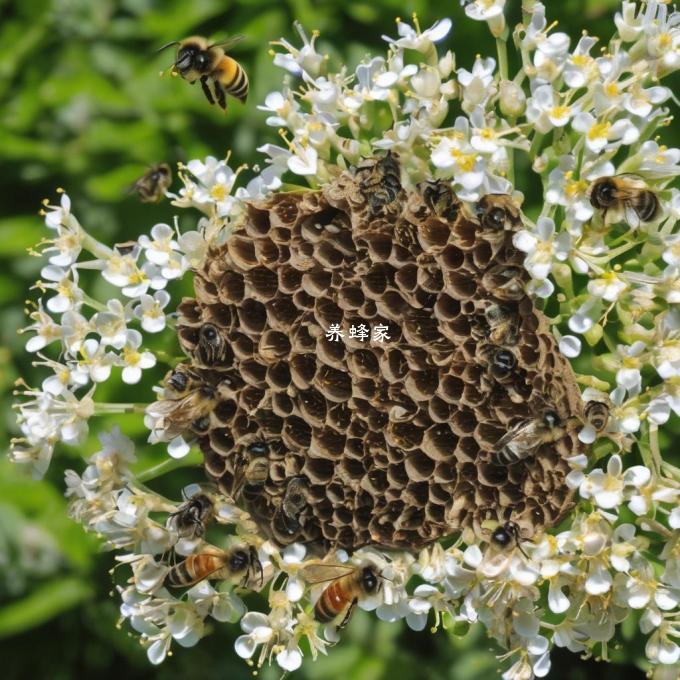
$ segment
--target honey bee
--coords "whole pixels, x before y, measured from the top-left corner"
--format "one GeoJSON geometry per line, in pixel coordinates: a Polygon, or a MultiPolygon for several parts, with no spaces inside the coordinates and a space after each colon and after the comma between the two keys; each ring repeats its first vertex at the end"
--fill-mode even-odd
{"type": "Polygon", "coordinates": [[[516,345],[518,338],[518,327],[519,319],[512,309],[507,306],[496,303],[490,303],[483,312],[489,328],[489,333],[488,337],[491,342],[496,345],[516,345]]]}
{"type": "Polygon", "coordinates": [[[308,481],[303,477],[296,477],[291,479],[288,483],[280,506],[276,512],[273,521],[286,535],[293,536],[300,530],[300,526],[299,516],[307,504],[307,497],[308,481]]]}
{"type": "Polygon", "coordinates": [[[402,188],[400,170],[397,156],[389,150],[386,155],[379,159],[367,159],[361,162],[356,168],[355,175],[359,183],[359,189],[368,203],[371,214],[377,214],[385,206],[393,202],[397,197],[402,188]]]}
{"type": "Polygon", "coordinates": [[[244,38],[240,34],[221,42],[209,44],[206,38],[199,36],[193,36],[181,41],[173,41],[163,46],[159,51],[174,45],[178,46],[172,73],[177,73],[184,79],[193,84],[199,80],[204,93],[210,104],[216,103],[226,112],[226,94],[230,95],[244,103],[247,99],[249,84],[246,72],[238,62],[225,54],[225,50],[244,38]],[[210,89],[209,81],[212,81],[213,93],[210,89]]]}
{"type": "Polygon", "coordinates": [[[157,203],[164,197],[165,193],[172,183],[172,173],[169,165],[165,163],[162,163],[151,166],[142,177],[135,182],[132,188],[139,196],[142,203],[157,203]]]}
{"type": "Polygon", "coordinates": [[[524,279],[525,275],[523,269],[517,266],[507,265],[495,265],[488,270],[482,277],[482,285],[490,294],[502,301],[517,301],[523,298],[525,294],[524,285],[524,279]]]}
{"type": "Polygon", "coordinates": [[[191,431],[199,435],[206,432],[210,424],[209,415],[217,403],[217,390],[211,385],[203,381],[191,371],[178,370],[179,367],[170,373],[166,381],[166,389],[170,388],[170,393],[176,395],[172,398],[161,399],[147,409],[151,415],[159,417],[158,428],[164,431],[166,437],[173,438],[191,431]]]}
{"type": "Polygon", "coordinates": [[[424,202],[433,214],[448,221],[454,221],[458,214],[460,207],[460,202],[454,193],[450,184],[442,180],[427,180],[418,186],[423,198],[424,202]]]}
{"type": "Polygon", "coordinates": [[[585,417],[588,423],[593,426],[596,432],[599,434],[606,428],[609,417],[609,408],[605,403],[596,401],[588,401],[585,407],[585,417]]]}
{"type": "Polygon", "coordinates": [[[508,379],[512,374],[517,365],[517,360],[515,356],[510,350],[506,349],[494,348],[490,364],[490,371],[493,377],[500,381],[508,379]]]}
{"type": "Polygon", "coordinates": [[[267,443],[263,441],[255,441],[248,445],[245,454],[240,455],[241,459],[235,470],[232,488],[232,496],[235,500],[242,493],[245,500],[252,500],[260,494],[261,489],[269,475],[269,462],[268,458],[269,448],[267,443]]]}
{"type": "Polygon", "coordinates": [[[623,174],[610,177],[602,177],[593,181],[589,188],[589,194],[591,205],[601,211],[605,221],[610,210],[614,215],[613,221],[623,218],[633,228],[639,226],[641,222],[651,222],[657,218],[661,209],[659,200],[655,192],[649,189],[643,178],[630,174],[623,174]]]}
{"type": "Polygon", "coordinates": [[[245,586],[251,579],[255,573],[259,571],[259,580],[261,585],[264,579],[262,565],[258,557],[256,549],[252,546],[239,546],[226,551],[211,548],[199,553],[189,556],[171,568],[166,577],[166,584],[171,587],[189,587],[207,579],[212,580],[241,579],[241,585],[245,586]]]}
{"type": "Polygon", "coordinates": [[[521,535],[519,526],[514,521],[508,521],[500,525],[492,532],[490,540],[493,545],[498,548],[505,551],[517,547],[526,555],[520,545],[521,535]]]}
{"type": "Polygon", "coordinates": [[[202,380],[199,374],[198,374],[188,366],[184,364],[179,364],[167,374],[164,380],[164,391],[166,395],[177,399],[187,395],[193,389],[197,388],[202,384],[202,380]]]}
{"type": "Polygon", "coordinates": [[[475,206],[476,215],[479,220],[482,227],[490,231],[502,232],[507,229],[511,229],[521,224],[521,214],[519,208],[514,200],[510,195],[504,194],[488,194],[481,198],[475,206]]]}
{"type": "Polygon", "coordinates": [[[541,445],[556,441],[565,434],[559,417],[555,411],[547,410],[541,417],[522,422],[515,426],[496,443],[496,451],[493,457],[493,463],[500,465],[510,465],[523,460],[534,454],[541,445]]]}
{"type": "Polygon", "coordinates": [[[213,500],[207,493],[198,493],[188,498],[178,511],[170,515],[171,521],[178,533],[180,537],[196,538],[204,535],[206,529],[206,525],[211,521],[215,513],[213,500]]]}
{"type": "Polygon", "coordinates": [[[196,356],[203,365],[208,366],[212,366],[221,362],[225,359],[227,348],[227,344],[217,327],[210,323],[205,323],[200,327],[198,344],[195,351],[196,356]]]}
{"type": "Polygon", "coordinates": [[[314,613],[316,620],[322,623],[328,623],[345,613],[338,627],[340,629],[347,625],[356,606],[361,598],[371,596],[379,592],[381,585],[381,576],[373,565],[366,565],[362,567],[340,564],[311,563],[304,567],[301,571],[304,580],[311,585],[327,582],[331,582],[323,591],[315,604],[314,613]]]}
{"type": "Polygon", "coordinates": [[[492,549],[485,554],[483,562],[484,564],[483,570],[486,576],[498,575],[502,573],[509,567],[512,554],[515,548],[518,548],[522,554],[528,559],[530,559],[522,547],[521,542],[521,529],[514,521],[506,521],[505,523],[497,526],[491,533],[489,540],[490,545],[492,549]]]}

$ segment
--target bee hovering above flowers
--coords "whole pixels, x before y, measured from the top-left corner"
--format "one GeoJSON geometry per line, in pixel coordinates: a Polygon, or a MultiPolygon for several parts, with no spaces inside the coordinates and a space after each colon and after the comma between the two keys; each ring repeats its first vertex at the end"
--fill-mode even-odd
{"type": "Polygon", "coordinates": [[[165,195],[165,193],[172,183],[172,173],[169,165],[165,163],[159,163],[150,167],[144,175],[135,182],[132,188],[138,195],[141,202],[146,203],[158,203],[165,195]]]}
{"type": "Polygon", "coordinates": [[[204,93],[210,104],[216,103],[226,112],[226,95],[230,95],[244,103],[246,102],[249,86],[247,74],[241,65],[233,58],[225,54],[225,50],[243,39],[243,35],[236,35],[222,42],[210,43],[205,37],[193,36],[181,41],[173,41],[161,47],[159,51],[178,44],[177,54],[172,70],[172,74],[177,74],[192,84],[199,80],[204,93]],[[212,82],[213,92],[209,86],[209,81],[212,82]]]}

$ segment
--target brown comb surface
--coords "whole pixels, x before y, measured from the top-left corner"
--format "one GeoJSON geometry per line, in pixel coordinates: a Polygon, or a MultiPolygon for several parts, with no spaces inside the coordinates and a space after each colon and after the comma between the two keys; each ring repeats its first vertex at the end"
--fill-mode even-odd
{"type": "Polygon", "coordinates": [[[481,199],[474,216],[435,182],[406,193],[393,177],[387,191],[374,195],[363,164],[353,177],[347,172],[322,190],[276,194],[265,201],[249,205],[247,222],[223,246],[211,250],[195,277],[195,299],[185,299],[180,306],[179,339],[192,367],[217,390],[218,402],[209,417],[209,427],[198,436],[208,477],[250,512],[268,537],[283,545],[299,540],[320,554],[335,546],[351,550],[369,544],[414,550],[468,527],[488,539],[485,521],[515,521],[526,539],[557,523],[571,507],[572,495],[564,480],[570,470],[566,458],[584,450],[576,436],[582,416],[580,395],[570,366],[560,353],[546,319],[523,289],[528,278],[511,237],[523,225],[518,211],[509,210],[505,222],[495,226],[485,219],[494,196],[481,199]],[[495,464],[496,442],[513,427],[538,417],[548,408],[558,415],[563,427],[558,440],[543,444],[524,460],[508,465],[495,464]],[[390,340],[349,338],[349,328],[385,324],[390,340]],[[268,466],[267,478],[250,484],[247,465],[264,450],[268,466]],[[491,365],[499,350],[509,350],[516,365],[506,376],[491,365]],[[501,331],[488,319],[499,306],[513,321],[511,331],[501,331]],[[221,336],[205,350],[200,330],[213,325],[221,336]],[[341,341],[328,340],[325,333],[336,323],[345,335],[341,341]]]}

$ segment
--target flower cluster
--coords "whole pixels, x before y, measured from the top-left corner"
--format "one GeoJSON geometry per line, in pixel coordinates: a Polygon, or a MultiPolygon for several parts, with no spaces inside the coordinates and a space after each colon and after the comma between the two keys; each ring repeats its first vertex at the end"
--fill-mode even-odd
{"type": "MultiPolygon", "coordinates": [[[[351,570],[369,564],[380,576],[380,588],[357,603],[387,622],[403,619],[413,630],[479,621],[506,652],[506,680],[546,676],[553,645],[607,659],[619,623],[637,610],[649,662],[669,669],[680,660],[680,471],[661,450],[659,430],[680,411],[680,192],[669,185],[680,172],[680,149],[666,147],[655,135],[671,121],[666,104],[674,98],[661,80],[680,68],[680,14],[661,1],[622,2],[614,36],[596,53],[598,38],[585,34],[575,43],[548,23],[542,2],[525,1],[523,20],[511,34],[504,17],[504,0],[464,2],[467,18],[486,22],[497,42],[497,57],[479,56],[459,64],[453,52],[436,50],[453,26],[446,18],[426,30],[398,20],[395,37],[384,36],[388,53],[335,72],[300,26],[301,48],[280,40],[273,62],[299,81],[267,96],[261,108],[285,142],[261,146],[265,169],[237,188],[241,171],[211,157],[180,166],[181,190],[168,195],[175,206],[202,212],[196,231],[180,233],[175,225],[159,224],[133,242],[108,247],[94,239],[73,216],[66,193],[57,206],[46,206],[45,222],[53,237],[41,248],[48,261],[36,286],[44,295],[30,312],[27,346],[47,373],[39,389],[20,384],[19,423],[23,435],[13,443],[11,457],[44,474],[57,443],[81,443],[95,415],[145,411],[151,443],[169,440],[168,453],[178,459],[190,451],[190,442],[163,434],[158,415],[148,404],[98,402],[96,387],[118,375],[129,386],[139,382],[143,371],[172,360],[165,353],[145,348],[150,336],[173,329],[171,283],[201,263],[210,245],[225,241],[244,216],[244,202],[280,189],[284,174],[316,187],[364,158],[390,150],[399,155],[407,188],[427,178],[446,179],[464,202],[489,193],[510,193],[520,202],[524,192],[542,188],[542,207],[515,237],[515,247],[524,253],[532,293],[554,305],[551,319],[562,353],[573,360],[592,359],[588,375],[580,375],[584,400],[608,403],[611,415],[604,432],[585,425],[579,436],[594,455],[573,457],[568,481],[580,500],[566,527],[504,552],[463,534],[451,548],[435,545],[416,555],[365,548],[349,556],[341,551],[327,559],[351,570]],[[604,209],[594,200],[593,185],[604,177],[623,184],[617,204],[604,209]],[[91,276],[100,276],[115,292],[105,301],[94,299],[80,285],[91,276]],[[517,154],[527,154],[532,170],[526,178],[514,176],[517,154]],[[517,74],[508,73],[508,46],[514,46],[522,66],[517,74]]],[[[206,620],[241,622],[235,653],[260,665],[272,660],[289,672],[301,666],[303,651],[315,657],[337,640],[337,629],[316,622],[311,605],[321,592],[308,576],[311,561],[300,544],[281,550],[259,535],[248,515],[212,489],[186,488],[185,501],[165,499],[144,484],[163,472],[156,467],[133,476],[134,443],[117,430],[100,436],[102,447],[82,473],[66,473],[72,516],[123,554],[118,559],[132,570],[129,582],[120,586],[121,612],[139,634],[153,664],[162,662],[173,643],[192,646],[206,633],[206,620]],[[218,549],[225,555],[241,546],[254,548],[259,573],[200,580],[179,598],[168,580],[171,552],[177,560],[218,549]],[[230,529],[216,546],[202,533],[188,537],[178,530],[176,516],[198,492],[212,497],[216,524],[230,529]],[[268,600],[268,611],[249,611],[234,589],[241,585],[261,592],[268,600]]]]}

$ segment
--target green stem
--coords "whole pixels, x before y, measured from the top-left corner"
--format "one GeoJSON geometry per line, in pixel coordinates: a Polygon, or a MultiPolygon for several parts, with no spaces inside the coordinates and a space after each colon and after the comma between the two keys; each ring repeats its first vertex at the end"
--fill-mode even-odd
{"type": "Polygon", "coordinates": [[[499,36],[496,40],[497,53],[498,57],[499,73],[502,80],[508,80],[508,63],[507,40],[499,36]]]}
{"type": "Polygon", "coordinates": [[[98,258],[107,259],[113,254],[113,250],[100,242],[89,234],[81,227],[80,234],[82,247],[98,258]]]}
{"type": "Polygon", "coordinates": [[[544,137],[544,134],[540,133],[535,133],[530,147],[529,154],[530,160],[534,159],[538,156],[538,152],[544,137]]]}
{"type": "Polygon", "coordinates": [[[203,457],[201,453],[198,449],[192,448],[188,454],[182,458],[177,459],[168,457],[160,463],[137,474],[136,477],[140,482],[144,483],[178,469],[189,467],[196,467],[201,465],[203,461],[203,457]]]}
{"type": "Polygon", "coordinates": [[[117,414],[128,413],[145,413],[149,403],[112,403],[98,402],[95,404],[96,414],[99,415],[117,414]]]}

